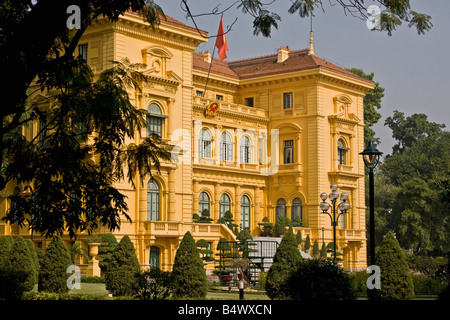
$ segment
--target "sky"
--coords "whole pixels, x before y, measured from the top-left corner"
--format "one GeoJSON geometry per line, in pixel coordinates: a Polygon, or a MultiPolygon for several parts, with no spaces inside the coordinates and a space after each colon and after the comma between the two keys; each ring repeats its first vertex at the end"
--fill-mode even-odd
{"type": "MultiPolygon", "coordinates": [[[[377,136],[381,141],[377,148],[385,154],[390,154],[395,143],[390,128],[384,125],[385,119],[393,114],[395,109],[408,116],[418,112],[428,115],[428,121],[445,124],[448,131],[450,126],[450,103],[447,95],[450,91],[450,21],[448,17],[450,10],[450,0],[411,0],[411,8],[416,11],[430,15],[433,29],[423,35],[418,35],[415,29],[408,28],[406,22],[389,36],[384,32],[370,31],[365,21],[345,14],[343,8],[333,0],[324,1],[324,11],[316,10],[313,20],[314,48],[316,55],[344,68],[360,68],[366,73],[374,73],[374,81],[378,82],[386,90],[380,111],[382,117],[374,127],[377,136]]],[[[273,29],[270,39],[253,35],[252,20],[251,15],[244,15],[234,7],[224,13],[223,22],[225,29],[237,19],[231,30],[226,36],[229,49],[227,61],[256,57],[266,55],[275,54],[280,46],[287,46],[294,50],[309,48],[310,18],[303,19],[297,14],[292,15],[287,12],[292,1],[276,0],[270,9],[281,16],[278,29],[273,29]]],[[[192,14],[210,13],[220,3],[219,9],[224,9],[235,1],[199,0],[188,0],[192,14]]],[[[158,1],[166,14],[193,27],[193,21],[186,18],[186,14],[180,6],[180,0],[158,1]]],[[[217,34],[220,18],[217,14],[196,17],[197,26],[211,35],[217,34]]],[[[198,46],[197,51],[213,51],[215,38],[198,46]]],[[[376,1],[365,1],[367,5],[376,4],[376,1]]]]}

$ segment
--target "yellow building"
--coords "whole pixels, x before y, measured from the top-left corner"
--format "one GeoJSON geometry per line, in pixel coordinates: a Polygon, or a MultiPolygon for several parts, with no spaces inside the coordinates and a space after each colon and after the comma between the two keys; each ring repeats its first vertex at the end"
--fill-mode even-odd
{"type": "MultiPolygon", "coordinates": [[[[169,17],[155,30],[148,27],[137,14],[127,13],[113,24],[101,18],[90,26],[79,43],[80,50],[96,74],[112,66],[111,61],[129,57],[131,62],[145,63],[147,67],[143,72],[151,78],[151,83],[143,86],[142,93],[130,92],[130,98],[137,108],[146,108],[150,113],[147,129],[174,145],[173,162],[162,162],[161,173],[133,189],[126,181],[116,186],[127,196],[132,222],[123,221],[121,229],[114,233],[119,240],[124,235],[129,235],[135,246],[142,267],[157,266],[164,270],[171,270],[178,245],[186,231],[190,231],[196,240],[204,239],[215,249],[220,238],[235,240],[235,235],[217,220],[229,209],[240,228],[249,230],[253,236],[261,235],[259,224],[265,216],[273,223],[279,215],[300,219],[303,226],[294,228],[294,232],[300,231],[304,240],[308,234],[312,242],[333,241],[330,217],[321,213],[319,195],[330,190],[330,184],[335,183],[349,195],[350,210],[338,224],[337,244],[343,255],[343,267],[354,270],[366,267],[366,246],[364,180],[364,163],[358,152],[363,151],[363,97],[374,84],[314,55],[313,50],[297,50],[280,47],[278,54],[230,62],[214,59],[208,78],[211,56],[208,52],[195,52],[198,45],[206,40],[205,34],[169,17]],[[193,213],[199,214],[207,208],[214,223],[194,223],[193,213]],[[206,110],[215,100],[219,108],[210,112],[206,110]]],[[[27,228],[1,223],[0,235],[32,237],[27,228]]],[[[1,216],[9,209],[10,201],[6,196],[1,199],[1,216]]],[[[35,234],[33,240],[36,245],[46,246],[49,241],[35,234]]],[[[78,235],[83,244],[93,235],[83,234],[78,235]]],[[[109,231],[100,227],[95,234],[99,236],[109,231]]],[[[9,186],[4,192],[12,195],[15,186],[9,186]]]]}

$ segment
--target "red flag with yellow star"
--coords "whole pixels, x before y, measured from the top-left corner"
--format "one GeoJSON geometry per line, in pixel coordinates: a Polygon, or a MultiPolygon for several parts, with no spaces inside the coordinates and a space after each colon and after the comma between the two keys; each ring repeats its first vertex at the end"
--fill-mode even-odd
{"type": "Polygon", "coordinates": [[[228,51],[228,48],[226,38],[224,31],[223,25],[222,18],[221,19],[217,36],[215,45],[218,49],[218,53],[221,61],[227,58],[226,51],[228,51]]]}

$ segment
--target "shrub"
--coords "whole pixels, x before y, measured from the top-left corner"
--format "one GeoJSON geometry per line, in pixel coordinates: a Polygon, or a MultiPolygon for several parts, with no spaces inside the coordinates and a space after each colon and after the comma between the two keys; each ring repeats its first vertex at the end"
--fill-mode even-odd
{"type": "Polygon", "coordinates": [[[104,283],[106,282],[104,277],[92,276],[87,276],[83,277],[80,277],[80,282],[83,283],[104,283]]]}
{"type": "Polygon", "coordinates": [[[34,264],[35,276],[35,283],[39,282],[38,281],[38,276],[40,268],[40,265],[36,249],[33,243],[29,238],[26,242],[27,245],[32,259],[34,264]]]}
{"type": "Polygon", "coordinates": [[[26,280],[27,276],[23,271],[15,271],[10,269],[6,269],[0,268],[0,300],[17,300],[21,299],[25,290],[25,286],[24,284],[26,280]]]}
{"type": "Polygon", "coordinates": [[[276,251],[272,265],[269,270],[266,281],[265,290],[266,288],[266,294],[272,299],[287,299],[286,285],[290,272],[302,259],[298,247],[297,241],[292,232],[288,231],[283,238],[276,251]]]}
{"type": "Polygon", "coordinates": [[[173,279],[173,291],[176,298],[203,298],[207,295],[208,286],[206,274],[205,270],[193,237],[188,230],[184,236],[176,252],[172,275],[173,279]]]}
{"type": "Polygon", "coordinates": [[[17,272],[23,272],[25,275],[24,283],[24,287],[25,291],[29,291],[33,289],[36,279],[37,273],[35,269],[35,264],[32,257],[28,246],[23,238],[20,236],[16,238],[16,239],[11,247],[11,250],[9,256],[9,268],[17,272]]]}
{"type": "Polygon", "coordinates": [[[99,254],[98,257],[102,259],[99,263],[100,270],[105,274],[107,270],[112,258],[112,254],[117,246],[118,243],[117,240],[113,234],[104,234],[101,239],[102,244],[103,243],[107,243],[107,245],[100,245],[98,249],[99,254]]]}
{"type": "Polygon", "coordinates": [[[318,257],[320,252],[319,250],[319,246],[317,240],[315,240],[313,246],[313,255],[314,257],[318,257]]]}
{"type": "Polygon", "coordinates": [[[137,282],[136,274],[140,272],[140,266],[137,259],[134,246],[129,237],[125,235],[118,244],[112,255],[111,262],[105,275],[106,289],[115,296],[133,295],[136,287],[136,280],[137,282]]]}
{"type": "Polygon", "coordinates": [[[138,274],[136,293],[135,297],[141,300],[165,300],[170,298],[172,294],[171,287],[172,278],[170,272],[164,272],[157,268],[149,271],[145,271],[138,274]]]}
{"type": "Polygon", "coordinates": [[[10,236],[1,236],[0,239],[0,268],[8,268],[9,266],[9,255],[11,247],[14,242],[13,238],[10,236]]]}
{"type": "Polygon", "coordinates": [[[381,269],[381,289],[374,291],[374,298],[384,300],[408,300],[414,298],[414,287],[412,277],[409,270],[405,255],[393,233],[389,231],[384,238],[376,254],[376,265],[381,269]]]}
{"type": "Polygon", "coordinates": [[[68,276],[67,272],[67,268],[72,264],[69,252],[62,240],[59,236],[55,236],[50,243],[45,251],[44,257],[39,275],[38,290],[57,293],[64,293],[68,292],[67,281],[68,276]]]}
{"type": "Polygon", "coordinates": [[[290,276],[287,282],[288,291],[287,298],[294,300],[355,300],[356,296],[350,276],[344,272],[342,268],[335,266],[330,259],[310,259],[301,261],[290,276]]]}
{"type": "Polygon", "coordinates": [[[264,217],[261,223],[258,223],[259,226],[263,228],[262,229],[261,235],[266,236],[271,236],[274,231],[274,227],[273,223],[271,223],[268,217],[264,217]]]}
{"type": "Polygon", "coordinates": [[[286,232],[286,227],[292,227],[292,223],[290,219],[288,217],[284,216],[279,216],[276,220],[274,230],[276,235],[279,236],[283,236],[286,232]]]}

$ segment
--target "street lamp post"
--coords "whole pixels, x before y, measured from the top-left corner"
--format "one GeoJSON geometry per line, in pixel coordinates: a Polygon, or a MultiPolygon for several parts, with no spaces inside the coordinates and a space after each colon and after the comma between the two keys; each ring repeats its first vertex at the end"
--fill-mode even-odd
{"type": "Polygon", "coordinates": [[[363,156],[364,163],[369,169],[369,204],[370,208],[369,223],[369,230],[370,244],[369,253],[370,257],[369,261],[370,265],[375,265],[375,241],[374,202],[374,169],[379,162],[379,157],[383,154],[379,150],[378,151],[370,140],[365,150],[359,154],[363,156]]]}
{"type": "Polygon", "coordinates": [[[331,220],[331,224],[333,228],[333,240],[334,244],[333,253],[333,261],[334,265],[337,265],[336,248],[336,229],[339,218],[341,214],[345,214],[350,207],[349,203],[347,202],[348,196],[347,192],[343,192],[339,195],[337,191],[338,185],[333,183],[330,187],[331,191],[332,191],[329,195],[325,192],[321,193],[320,196],[322,203],[319,204],[323,214],[328,214],[331,220]],[[336,206],[337,199],[340,197],[341,202],[336,206]],[[326,201],[328,197],[331,202],[331,204],[326,201]],[[327,212],[331,207],[331,213],[327,212]]]}

